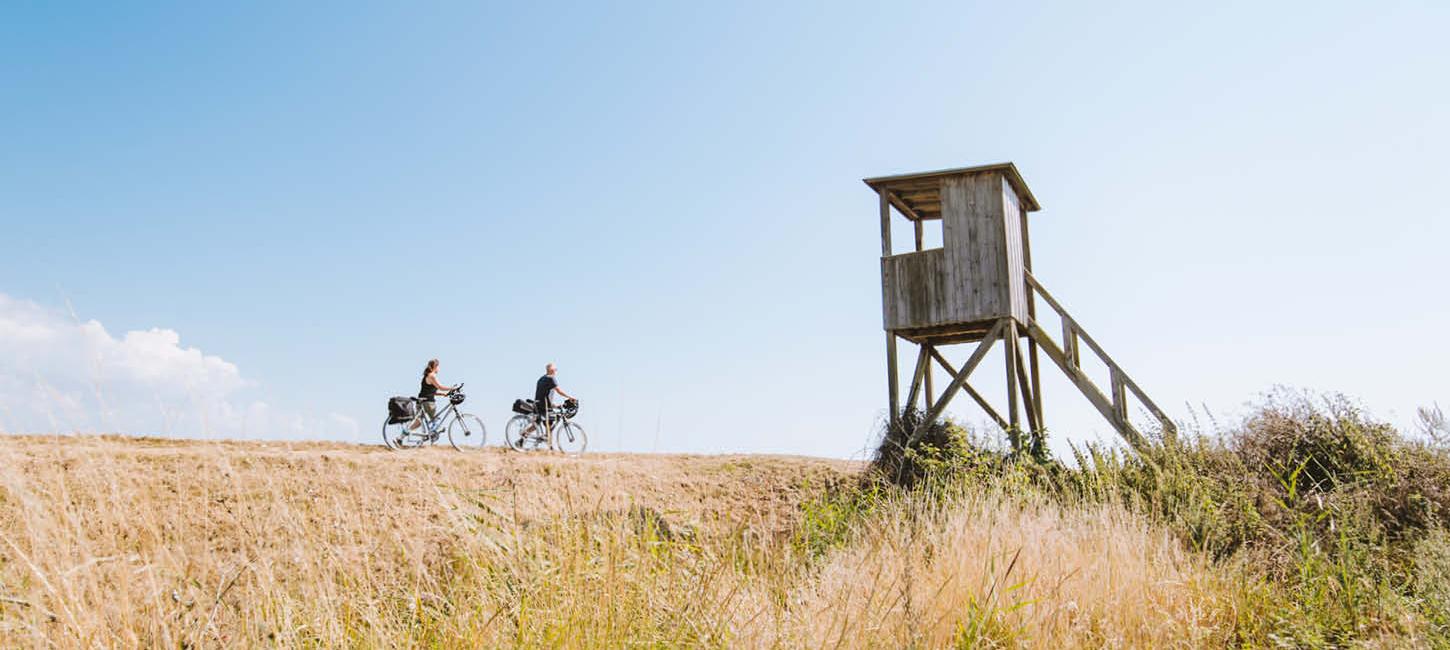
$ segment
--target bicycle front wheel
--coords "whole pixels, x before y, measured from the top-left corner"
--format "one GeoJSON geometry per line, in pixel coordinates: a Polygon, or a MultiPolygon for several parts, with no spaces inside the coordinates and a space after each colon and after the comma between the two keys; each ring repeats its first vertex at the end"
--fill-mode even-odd
{"type": "Polygon", "coordinates": [[[464,451],[481,449],[485,445],[486,429],[481,419],[474,415],[459,413],[448,426],[447,434],[450,444],[455,450],[464,451]]]}
{"type": "Polygon", "coordinates": [[[562,452],[572,455],[582,454],[587,446],[587,436],[582,427],[574,422],[565,420],[558,423],[553,427],[553,435],[555,447],[562,452]]]}

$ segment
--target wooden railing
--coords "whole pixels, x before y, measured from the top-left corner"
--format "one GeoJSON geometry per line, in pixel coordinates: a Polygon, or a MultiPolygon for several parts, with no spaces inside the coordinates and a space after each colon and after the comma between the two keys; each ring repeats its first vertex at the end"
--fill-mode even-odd
{"type": "Polygon", "coordinates": [[[1081,326],[1066,311],[1029,272],[1025,276],[1028,286],[1050,306],[1060,318],[1062,329],[1062,342],[1058,343],[1036,322],[1028,324],[1027,333],[1068,376],[1101,413],[1133,447],[1141,449],[1149,443],[1133,425],[1128,416],[1127,394],[1131,392],[1154,418],[1161,422],[1163,439],[1171,442],[1176,436],[1176,426],[1148,396],[1081,326]],[[1096,356],[1109,370],[1109,391],[1107,395],[1081,370],[1084,346],[1096,356]]]}

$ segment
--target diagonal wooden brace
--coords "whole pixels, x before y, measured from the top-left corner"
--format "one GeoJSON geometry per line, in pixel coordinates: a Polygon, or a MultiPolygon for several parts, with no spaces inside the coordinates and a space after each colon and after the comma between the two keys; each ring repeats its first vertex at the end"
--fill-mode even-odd
{"type": "MultiPolygon", "coordinates": [[[[961,389],[969,396],[984,410],[1003,431],[1009,430],[1010,425],[986,400],[983,396],[972,387],[969,382],[963,382],[961,389]]],[[[955,376],[957,371],[948,360],[933,348],[932,356],[950,375],[955,376]]]]}
{"type": "Polygon", "coordinates": [[[970,357],[962,367],[954,376],[953,380],[930,410],[916,426],[907,442],[908,449],[916,441],[922,431],[940,416],[957,391],[961,389],[970,373],[980,364],[995,342],[1000,337],[1009,319],[1000,319],[980,342],[970,357]]]}
{"type": "Polygon", "coordinates": [[[920,348],[918,359],[914,371],[912,383],[909,390],[907,398],[904,403],[904,408],[908,409],[912,409],[916,408],[916,402],[923,384],[924,378],[930,358],[928,355],[928,346],[922,344],[920,348]]]}

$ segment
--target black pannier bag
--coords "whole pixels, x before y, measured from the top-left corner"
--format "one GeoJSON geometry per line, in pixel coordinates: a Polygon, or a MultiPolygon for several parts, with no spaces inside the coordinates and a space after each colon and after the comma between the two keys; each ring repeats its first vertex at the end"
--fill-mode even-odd
{"type": "Polygon", "coordinates": [[[412,398],[400,396],[395,396],[388,399],[388,411],[389,415],[388,424],[394,424],[405,423],[411,420],[415,415],[415,403],[412,398]]]}
{"type": "Polygon", "coordinates": [[[513,404],[512,407],[513,412],[526,415],[534,413],[534,400],[516,399],[513,404]]]}

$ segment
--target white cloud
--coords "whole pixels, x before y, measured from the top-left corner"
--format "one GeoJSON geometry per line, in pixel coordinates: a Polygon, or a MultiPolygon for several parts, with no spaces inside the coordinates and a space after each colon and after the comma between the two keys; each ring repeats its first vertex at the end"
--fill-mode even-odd
{"type": "Polygon", "coordinates": [[[137,330],[114,336],[95,320],[82,322],[58,311],[0,294],[0,432],[111,432],[212,437],[319,437],[356,439],[358,423],[337,413],[318,418],[280,412],[263,402],[244,399],[254,384],[245,379],[235,364],[182,343],[180,334],[170,329],[137,330]]]}

